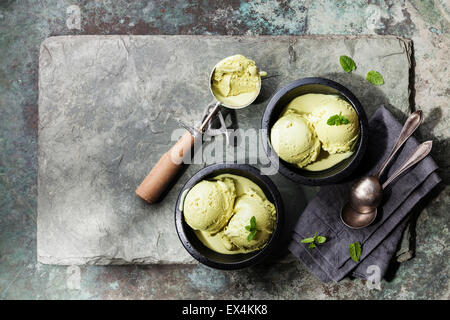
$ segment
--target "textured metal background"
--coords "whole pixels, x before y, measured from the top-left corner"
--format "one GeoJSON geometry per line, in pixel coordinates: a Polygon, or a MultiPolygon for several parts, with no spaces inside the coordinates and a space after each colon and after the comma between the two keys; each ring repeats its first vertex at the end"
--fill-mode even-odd
{"type": "Polygon", "coordinates": [[[203,298],[344,299],[364,298],[373,299],[449,299],[449,248],[448,190],[449,172],[448,139],[450,135],[448,110],[449,84],[448,54],[449,46],[450,9],[446,0],[422,1],[242,1],[206,2],[202,1],[19,1],[7,0],[0,3],[0,287],[0,298],[86,298],[90,299],[109,298],[167,299],[174,298],[203,298]],[[68,35],[73,34],[155,34],[292,35],[315,34],[388,34],[411,38],[414,43],[414,64],[411,105],[424,111],[425,121],[420,130],[420,139],[434,139],[433,157],[441,168],[440,174],[445,183],[420,207],[414,241],[417,245],[416,257],[398,267],[393,265],[390,281],[382,281],[382,291],[369,291],[362,281],[347,280],[334,284],[321,284],[298,261],[289,264],[259,267],[237,272],[222,272],[199,266],[145,266],[89,267],[73,268],[42,265],[36,262],[37,129],[38,71],[39,44],[46,38],[53,35],[68,35]],[[77,4],[81,14],[80,29],[69,29],[67,8],[77,4]]]}

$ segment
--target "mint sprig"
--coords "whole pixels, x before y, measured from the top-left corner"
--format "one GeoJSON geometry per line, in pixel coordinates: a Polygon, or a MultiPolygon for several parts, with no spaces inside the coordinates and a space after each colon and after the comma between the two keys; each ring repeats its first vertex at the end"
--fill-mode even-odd
{"type": "Polygon", "coordinates": [[[257,229],[256,220],[255,216],[252,216],[250,220],[250,225],[245,226],[245,228],[248,232],[249,230],[249,234],[247,238],[248,242],[249,242],[253,239],[257,232],[257,229]]]}
{"type": "Polygon", "coordinates": [[[309,243],[309,249],[312,249],[316,247],[316,244],[322,244],[326,242],[326,238],[323,236],[317,236],[317,231],[314,236],[309,238],[302,239],[301,242],[302,243],[309,243]]]}
{"type": "Polygon", "coordinates": [[[343,116],[341,111],[338,116],[337,114],[332,116],[327,120],[327,124],[331,126],[335,125],[338,126],[342,124],[348,124],[349,122],[349,120],[343,116]]]}
{"type": "Polygon", "coordinates": [[[339,59],[341,66],[345,72],[350,72],[356,69],[356,65],[353,59],[345,55],[341,55],[339,59]]]}
{"type": "Polygon", "coordinates": [[[375,85],[380,85],[384,84],[384,80],[382,76],[379,72],[372,70],[368,72],[366,76],[366,80],[375,85]]]}
{"type": "Polygon", "coordinates": [[[360,259],[361,253],[362,253],[361,244],[358,242],[354,242],[349,245],[349,254],[352,260],[356,261],[357,263],[360,259]]]}

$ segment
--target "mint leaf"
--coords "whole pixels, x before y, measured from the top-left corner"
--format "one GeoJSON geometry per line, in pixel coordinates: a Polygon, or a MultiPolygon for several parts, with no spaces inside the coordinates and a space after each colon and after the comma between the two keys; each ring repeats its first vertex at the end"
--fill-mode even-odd
{"type": "Polygon", "coordinates": [[[316,248],[316,244],[322,244],[326,242],[326,238],[323,236],[318,236],[316,231],[313,237],[307,238],[302,239],[300,242],[305,244],[309,243],[309,249],[316,248]]]}
{"type": "Polygon", "coordinates": [[[334,125],[335,125],[335,124],[339,117],[339,115],[335,115],[331,116],[327,121],[327,124],[331,126],[334,125]]]}
{"type": "Polygon", "coordinates": [[[330,117],[327,121],[327,124],[331,126],[335,125],[338,126],[342,124],[348,124],[349,122],[349,120],[343,116],[342,117],[342,112],[340,112],[339,115],[334,115],[330,117]]]}
{"type": "Polygon", "coordinates": [[[380,85],[384,84],[384,80],[381,74],[378,72],[372,70],[368,72],[366,76],[366,80],[375,85],[380,85]]]}
{"type": "Polygon", "coordinates": [[[325,243],[326,242],[326,238],[322,236],[317,236],[316,239],[316,243],[321,244],[325,243]]]}
{"type": "Polygon", "coordinates": [[[341,66],[345,72],[350,72],[356,69],[356,65],[353,59],[345,55],[341,55],[339,59],[341,66]]]}
{"type": "Polygon", "coordinates": [[[252,230],[254,231],[250,232],[247,238],[248,242],[249,242],[253,239],[257,232],[257,230],[252,230]]]}
{"type": "Polygon", "coordinates": [[[252,216],[250,220],[250,225],[245,226],[245,229],[250,232],[247,238],[248,242],[250,242],[256,234],[257,233],[257,229],[256,220],[255,216],[252,216]]]}
{"type": "Polygon", "coordinates": [[[255,229],[256,227],[256,220],[255,216],[252,216],[250,220],[250,225],[252,229],[255,229]]]}
{"type": "Polygon", "coordinates": [[[360,258],[362,250],[361,248],[361,244],[358,242],[356,242],[349,245],[349,254],[352,260],[353,260],[356,262],[358,262],[360,258]]]}

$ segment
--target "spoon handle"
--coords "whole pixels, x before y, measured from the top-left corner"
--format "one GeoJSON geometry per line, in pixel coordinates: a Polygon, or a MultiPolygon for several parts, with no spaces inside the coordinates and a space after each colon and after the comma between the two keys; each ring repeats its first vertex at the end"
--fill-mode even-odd
{"type": "Polygon", "coordinates": [[[415,131],[421,123],[423,119],[422,110],[417,110],[410,115],[406,121],[399,136],[395,145],[391,152],[375,176],[379,179],[385,169],[392,159],[396,153],[406,141],[415,131]]]}
{"type": "Polygon", "coordinates": [[[401,167],[397,169],[393,175],[382,185],[383,190],[384,189],[393,181],[406,171],[411,167],[420,161],[427,156],[430,152],[432,148],[432,140],[424,142],[423,143],[419,145],[411,156],[405,161],[401,167]]]}

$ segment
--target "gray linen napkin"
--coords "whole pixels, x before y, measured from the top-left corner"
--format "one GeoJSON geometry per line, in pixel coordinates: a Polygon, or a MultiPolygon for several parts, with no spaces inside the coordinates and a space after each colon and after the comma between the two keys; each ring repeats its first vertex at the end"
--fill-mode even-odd
{"type": "MultiPolygon", "coordinates": [[[[340,221],[340,209],[347,200],[351,182],[322,187],[315,197],[310,201],[297,222],[288,248],[297,257],[323,282],[334,281],[339,281],[347,275],[352,275],[359,278],[368,278],[373,272],[368,266],[374,265],[379,268],[381,278],[383,278],[400,240],[408,220],[408,214],[418,202],[440,182],[439,176],[434,171],[438,168],[432,157],[428,156],[393,183],[385,190],[383,202],[378,209],[378,216],[374,223],[366,228],[354,230],[347,227],[340,221]],[[309,249],[307,244],[299,243],[302,239],[313,236],[316,231],[318,235],[327,237],[327,242],[313,249],[309,249]],[[356,262],[349,257],[349,245],[357,241],[361,242],[362,250],[360,261],[356,262]]],[[[400,133],[402,126],[383,105],[375,113],[369,122],[370,135],[367,151],[360,167],[349,181],[361,176],[375,173],[387,157],[400,133]]],[[[405,144],[399,154],[381,178],[382,182],[396,170],[412,153],[419,144],[415,138],[411,136],[405,144]]]]}

